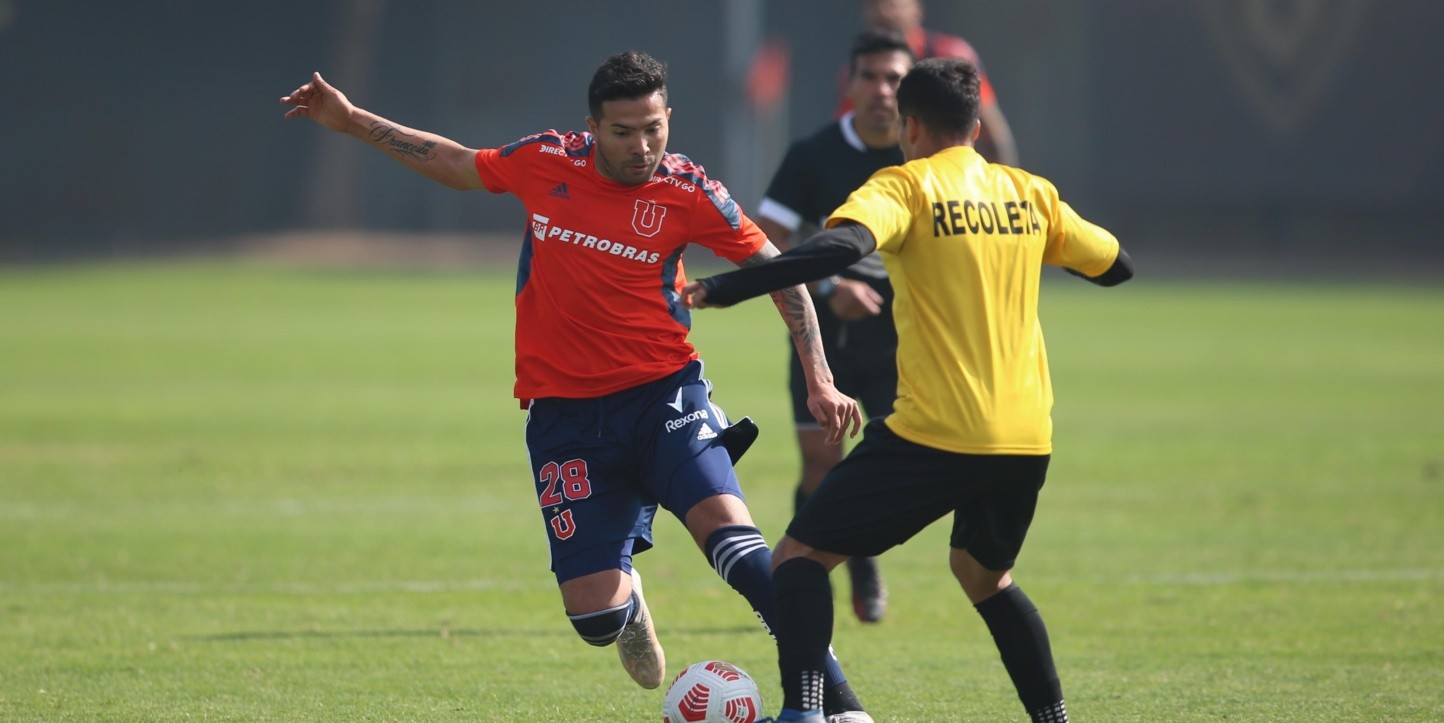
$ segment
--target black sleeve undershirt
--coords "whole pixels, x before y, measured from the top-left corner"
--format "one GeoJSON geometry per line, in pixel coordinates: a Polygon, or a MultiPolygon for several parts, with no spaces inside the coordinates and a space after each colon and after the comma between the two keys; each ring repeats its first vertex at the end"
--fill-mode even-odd
{"type": "Polygon", "coordinates": [[[854,222],[844,222],[837,226],[813,236],[805,242],[762,264],[698,280],[706,291],[706,301],[714,305],[729,306],[751,298],[837,274],[875,250],[876,240],[867,228],[854,222]]]}
{"type": "Polygon", "coordinates": [[[1124,249],[1120,247],[1116,260],[1105,272],[1095,277],[1089,277],[1076,270],[1065,268],[1068,273],[1082,278],[1100,286],[1107,287],[1115,286],[1131,279],[1134,272],[1131,259],[1124,249]]]}

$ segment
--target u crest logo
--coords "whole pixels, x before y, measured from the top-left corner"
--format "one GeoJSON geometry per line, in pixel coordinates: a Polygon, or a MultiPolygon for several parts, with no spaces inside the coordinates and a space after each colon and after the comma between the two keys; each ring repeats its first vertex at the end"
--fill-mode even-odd
{"type": "Polygon", "coordinates": [[[571,509],[567,509],[554,516],[550,521],[555,537],[559,540],[565,540],[571,537],[576,532],[576,528],[573,518],[571,509]]]}
{"type": "Polygon", "coordinates": [[[637,199],[634,205],[634,213],[632,219],[632,227],[638,235],[650,238],[660,232],[667,211],[666,207],[661,206],[654,201],[637,199]]]}

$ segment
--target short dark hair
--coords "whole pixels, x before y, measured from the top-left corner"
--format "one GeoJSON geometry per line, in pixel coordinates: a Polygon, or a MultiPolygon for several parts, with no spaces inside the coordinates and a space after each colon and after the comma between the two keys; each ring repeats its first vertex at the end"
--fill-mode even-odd
{"type": "Polygon", "coordinates": [[[849,78],[856,73],[859,57],[884,52],[901,52],[906,54],[911,61],[916,61],[915,56],[905,37],[899,32],[877,28],[864,31],[856,36],[852,43],[849,59],[849,78]]]}
{"type": "Polygon", "coordinates": [[[901,81],[897,93],[897,102],[900,115],[915,117],[934,132],[959,135],[966,134],[980,115],[980,79],[976,67],[967,61],[953,58],[933,58],[917,62],[901,81]]]}
{"type": "Polygon", "coordinates": [[[664,102],[667,96],[667,70],[665,64],[643,52],[631,50],[607,58],[594,74],[588,89],[589,112],[593,118],[601,118],[602,103],[610,100],[643,98],[657,92],[661,92],[664,102]]]}

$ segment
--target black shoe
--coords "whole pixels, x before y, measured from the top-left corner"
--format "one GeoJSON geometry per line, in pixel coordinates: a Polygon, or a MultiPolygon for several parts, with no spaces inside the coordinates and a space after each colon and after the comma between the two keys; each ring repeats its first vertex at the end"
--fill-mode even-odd
{"type": "Polygon", "coordinates": [[[879,622],[885,615],[887,608],[887,591],[880,574],[877,557],[854,557],[846,561],[851,583],[853,609],[860,622],[869,623],[879,622]]]}

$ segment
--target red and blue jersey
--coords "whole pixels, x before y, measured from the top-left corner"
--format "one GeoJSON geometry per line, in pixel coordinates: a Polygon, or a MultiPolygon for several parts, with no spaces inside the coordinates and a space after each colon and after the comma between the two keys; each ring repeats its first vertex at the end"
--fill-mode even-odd
{"type": "Polygon", "coordinates": [[[545,131],[497,149],[479,150],[474,161],[482,182],[492,193],[511,193],[521,200],[529,217],[518,266],[515,303],[516,397],[523,400],[548,397],[595,398],[672,375],[698,355],[687,339],[691,313],[682,305],[680,291],[685,282],[683,248],[692,242],[736,263],[758,252],[767,241],[765,234],[745,215],[719,182],[708,179],[703,168],[680,154],[666,153],[651,181],[634,186],[617,183],[595,169],[594,138],[588,133],[545,131]]]}

